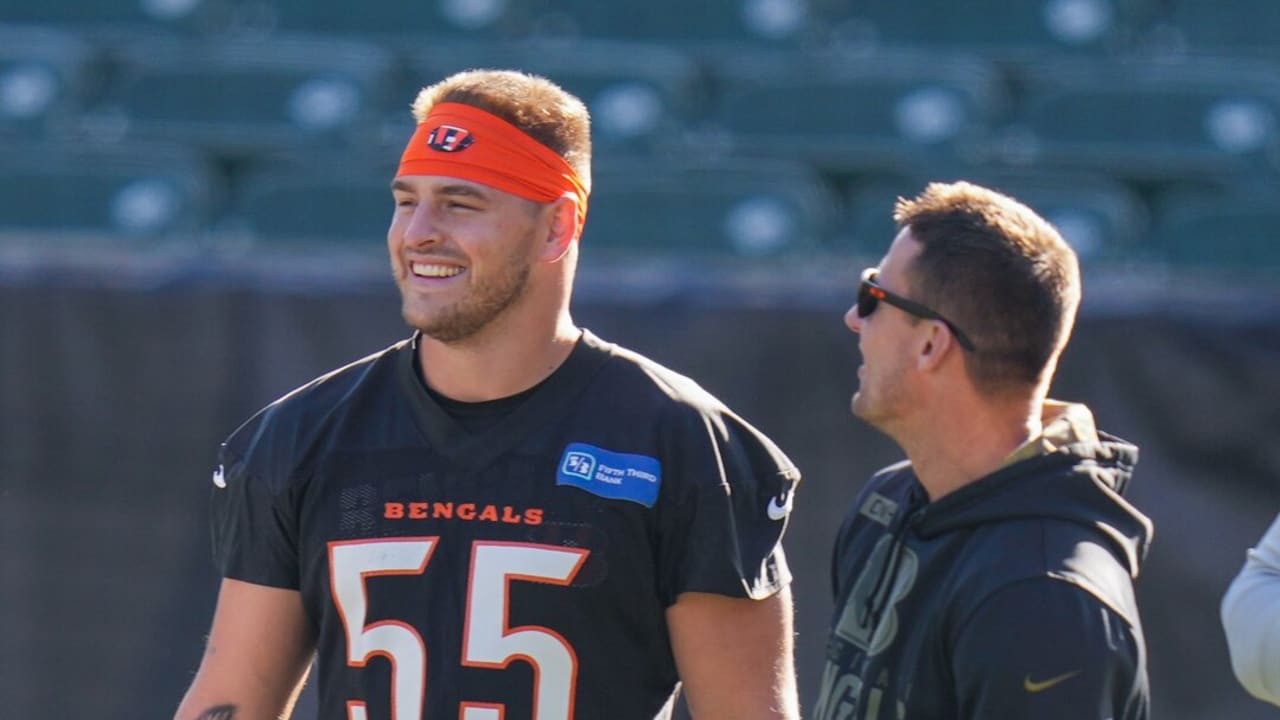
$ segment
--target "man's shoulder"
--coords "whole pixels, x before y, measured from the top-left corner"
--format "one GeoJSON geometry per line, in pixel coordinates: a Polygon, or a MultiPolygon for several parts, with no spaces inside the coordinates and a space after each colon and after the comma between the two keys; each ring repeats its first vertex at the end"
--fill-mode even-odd
{"type": "Polygon", "coordinates": [[[729,416],[733,419],[740,420],[726,404],[690,377],[630,348],[601,340],[589,333],[584,333],[584,340],[592,350],[606,355],[601,382],[594,391],[604,393],[667,420],[693,420],[705,416],[729,416]]]}
{"type": "Polygon", "coordinates": [[[846,510],[837,541],[838,546],[847,545],[849,535],[857,527],[868,527],[882,526],[881,531],[886,531],[901,513],[910,512],[914,503],[919,504],[912,494],[920,492],[911,464],[907,459],[883,468],[876,472],[862,486],[846,510]]]}
{"type": "Polygon", "coordinates": [[[914,468],[909,460],[905,459],[895,463],[891,464],[880,469],[874,473],[868,483],[869,486],[888,487],[893,487],[909,485],[915,482],[914,468]]]}
{"type": "Polygon", "coordinates": [[[869,499],[876,497],[892,500],[895,505],[909,500],[911,494],[923,491],[917,490],[919,484],[910,461],[905,460],[886,466],[875,472],[863,485],[855,500],[854,505],[851,511],[856,513],[869,499]]]}
{"type": "Polygon", "coordinates": [[[1056,575],[1072,569],[1076,572],[1083,572],[1102,564],[1124,566],[1109,549],[1100,531],[1072,520],[1050,517],[1012,517],[976,527],[969,541],[973,553],[986,553],[997,547],[1004,548],[1000,555],[1007,570],[1011,575],[1056,575]],[[1086,546],[1097,546],[1100,556],[1082,555],[1080,549],[1086,546]]]}
{"type": "Polygon", "coordinates": [[[637,352],[602,340],[586,332],[584,339],[592,349],[608,355],[600,381],[592,388],[593,397],[606,397],[610,408],[625,407],[625,413],[609,410],[612,417],[627,416],[627,427],[640,423],[655,430],[659,443],[668,449],[682,448],[696,455],[690,448],[709,448],[712,443],[732,447],[739,456],[749,459],[753,466],[766,467],[798,478],[798,469],[772,439],[691,378],[637,352]]]}
{"type": "Polygon", "coordinates": [[[727,409],[724,403],[691,378],[649,357],[629,348],[603,340],[587,331],[584,335],[584,341],[591,350],[607,355],[606,377],[611,386],[624,388],[635,393],[645,395],[656,405],[682,406],[719,412],[727,409]]]}
{"type": "Polygon", "coordinates": [[[410,352],[410,340],[404,340],[319,376],[287,393],[259,410],[231,434],[223,444],[223,453],[242,458],[256,446],[277,444],[272,438],[290,438],[296,445],[302,438],[316,433],[335,415],[369,390],[388,387],[394,380],[396,361],[403,353],[410,352]]]}
{"type": "Polygon", "coordinates": [[[1009,520],[985,526],[975,533],[964,556],[970,560],[960,578],[968,597],[979,599],[1015,586],[1074,586],[1134,624],[1138,617],[1132,578],[1126,566],[1096,529],[1071,521],[1042,517],[1009,520]]]}

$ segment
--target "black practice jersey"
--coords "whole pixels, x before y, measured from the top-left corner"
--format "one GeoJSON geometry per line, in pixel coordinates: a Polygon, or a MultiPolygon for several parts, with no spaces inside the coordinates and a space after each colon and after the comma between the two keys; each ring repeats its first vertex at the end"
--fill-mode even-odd
{"type": "Polygon", "coordinates": [[[780,543],[799,473],[773,443],[690,380],[586,332],[565,363],[498,424],[476,434],[468,434],[429,396],[414,367],[415,342],[405,341],[307,384],[259,412],[224,443],[212,495],[215,559],[225,577],[300,591],[317,639],[317,681],[322,720],[375,718],[489,720],[644,719],[666,716],[678,683],[664,612],[684,591],[763,599],[790,581],[780,543]]]}

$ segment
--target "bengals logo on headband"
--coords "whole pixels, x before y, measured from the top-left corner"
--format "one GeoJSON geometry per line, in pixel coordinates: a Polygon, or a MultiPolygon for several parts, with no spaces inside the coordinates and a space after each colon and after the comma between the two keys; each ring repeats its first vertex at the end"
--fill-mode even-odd
{"type": "Polygon", "coordinates": [[[432,130],[427,139],[427,146],[440,152],[457,152],[465,149],[472,145],[475,139],[468,129],[447,125],[441,125],[432,130]]]}

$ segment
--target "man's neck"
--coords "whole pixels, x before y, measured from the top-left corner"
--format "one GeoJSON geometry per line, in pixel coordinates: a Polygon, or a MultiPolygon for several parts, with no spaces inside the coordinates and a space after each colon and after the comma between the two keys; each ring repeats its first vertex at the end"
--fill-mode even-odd
{"type": "Polygon", "coordinates": [[[916,475],[931,501],[935,501],[999,469],[1013,452],[1041,433],[1041,400],[996,406],[976,405],[949,413],[940,412],[928,414],[925,426],[898,441],[911,462],[916,475]]]}
{"type": "Polygon", "coordinates": [[[446,343],[421,335],[418,351],[425,382],[434,390],[451,399],[467,402],[477,402],[507,397],[531,388],[548,377],[567,359],[581,335],[566,311],[552,323],[543,323],[541,327],[524,326],[517,328],[489,327],[463,341],[446,343]]]}

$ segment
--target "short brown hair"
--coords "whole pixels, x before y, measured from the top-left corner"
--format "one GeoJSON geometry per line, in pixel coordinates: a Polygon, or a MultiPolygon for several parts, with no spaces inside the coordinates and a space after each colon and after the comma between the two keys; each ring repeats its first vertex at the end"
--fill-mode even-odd
{"type": "Polygon", "coordinates": [[[893,217],[900,228],[908,227],[922,249],[907,271],[914,298],[943,314],[969,336],[977,350],[965,354],[967,371],[977,387],[989,393],[1034,386],[1051,374],[1072,330],[1080,296],[1078,257],[1053,226],[1029,208],[1006,195],[966,182],[929,184],[917,198],[898,200],[893,217]]]}
{"type": "Polygon", "coordinates": [[[565,159],[575,170],[589,191],[591,182],[591,148],[589,112],[581,100],[544,77],[507,70],[467,70],[453,75],[420,91],[413,105],[413,114],[420,123],[437,103],[454,102],[469,105],[493,114],[512,124],[565,159]]]}

